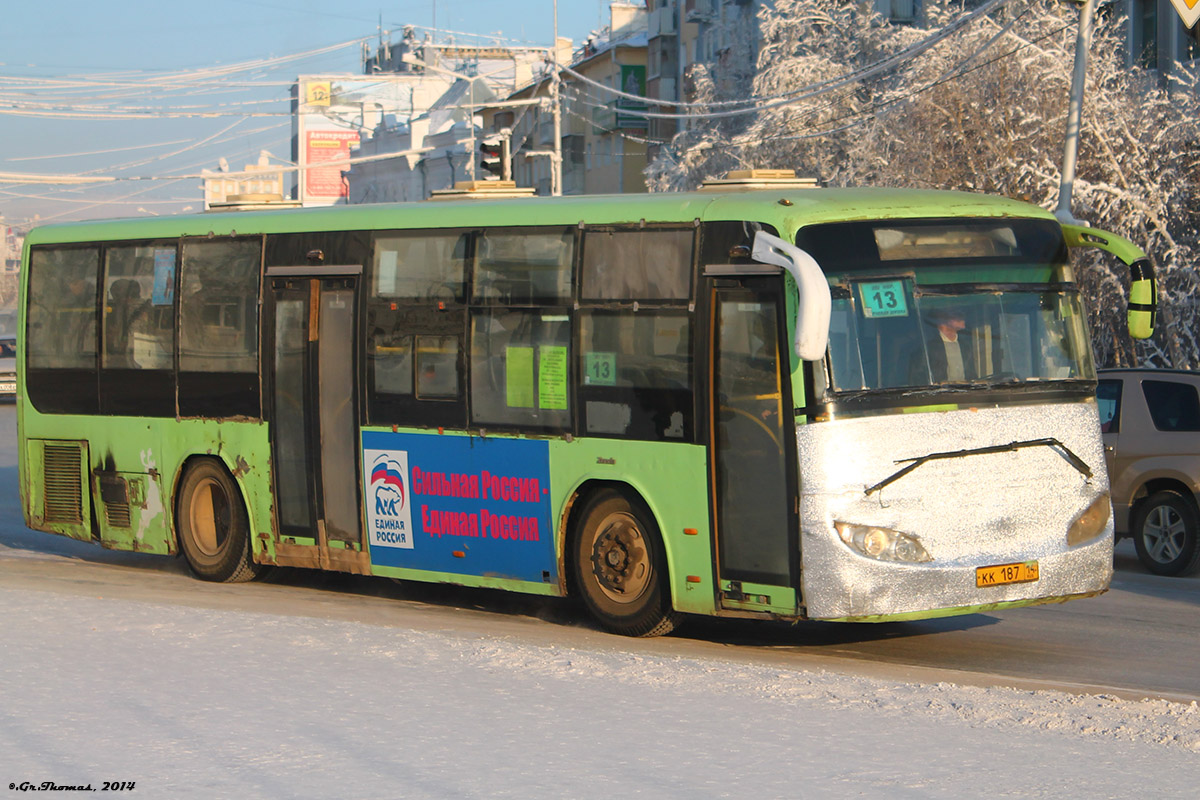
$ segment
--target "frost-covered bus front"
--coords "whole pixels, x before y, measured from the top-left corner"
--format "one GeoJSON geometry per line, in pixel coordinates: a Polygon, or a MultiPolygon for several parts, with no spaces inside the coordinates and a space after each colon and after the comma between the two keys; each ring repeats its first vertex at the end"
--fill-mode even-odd
{"type": "Polygon", "coordinates": [[[1084,315],[1061,227],[1051,219],[988,219],[837,223],[800,230],[796,244],[815,258],[828,278],[833,300],[825,365],[813,364],[818,403],[797,431],[801,485],[801,558],[806,614],[815,619],[914,618],[1057,600],[1104,592],[1112,572],[1112,522],[1094,392],[1095,377],[1084,315]]]}

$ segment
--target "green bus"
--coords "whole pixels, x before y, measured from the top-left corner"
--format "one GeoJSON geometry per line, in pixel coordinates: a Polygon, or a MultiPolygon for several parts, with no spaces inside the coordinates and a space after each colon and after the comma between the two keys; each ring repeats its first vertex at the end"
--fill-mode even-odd
{"type": "Polygon", "coordinates": [[[272,564],[580,598],[603,628],[628,635],[666,634],[685,615],[861,621],[904,620],[1058,601],[1103,592],[1111,576],[1112,526],[1086,320],[1068,253],[1071,246],[1100,246],[1132,269],[1131,331],[1148,336],[1153,316],[1153,277],[1140,249],[1105,232],[1062,225],[1039,207],[991,196],[933,191],[807,188],[785,183],[741,192],[727,183],[698,193],[438,202],[239,212],[51,225],[29,232],[23,259],[18,363],[21,497],[27,525],[114,549],[183,556],[197,577],[217,581],[249,580],[272,564]]]}

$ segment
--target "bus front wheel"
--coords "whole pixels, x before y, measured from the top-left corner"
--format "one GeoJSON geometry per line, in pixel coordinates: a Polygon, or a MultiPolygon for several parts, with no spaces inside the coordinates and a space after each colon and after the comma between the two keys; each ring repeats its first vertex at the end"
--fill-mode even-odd
{"type": "Polygon", "coordinates": [[[603,491],[591,496],[581,513],[572,535],[572,554],[576,584],[588,609],[606,630],[623,635],[643,637],[663,635],[673,630],[681,617],[671,608],[663,548],[649,513],[639,504],[632,503],[616,491],[603,491]]]}
{"type": "Polygon", "coordinates": [[[176,523],[182,551],[192,571],[201,579],[219,582],[239,582],[253,580],[263,568],[251,560],[249,528],[246,511],[236,485],[220,461],[205,458],[190,464],[180,485],[176,511],[176,523]]]}

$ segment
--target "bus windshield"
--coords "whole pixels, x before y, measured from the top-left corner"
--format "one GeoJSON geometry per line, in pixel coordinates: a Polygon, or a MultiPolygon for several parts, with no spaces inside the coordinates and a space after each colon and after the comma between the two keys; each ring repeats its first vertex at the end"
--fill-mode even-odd
{"type": "Polygon", "coordinates": [[[991,386],[1010,383],[1095,379],[1083,310],[1061,240],[1051,226],[1036,220],[974,220],[957,224],[881,223],[850,224],[865,230],[840,232],[839,241],[830,241],[830,231],[809,232],[801,246],[825,251],[814,254],[830,279],[833,300],[829,349],[831,389],[838,392],[953,386],[991,386]]]}

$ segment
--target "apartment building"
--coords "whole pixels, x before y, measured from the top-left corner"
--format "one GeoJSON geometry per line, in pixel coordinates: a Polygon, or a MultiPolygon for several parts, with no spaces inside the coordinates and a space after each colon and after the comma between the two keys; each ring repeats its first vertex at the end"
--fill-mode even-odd
{"type": "MultiPolygon", "coordinates": [[[[647,120],[633,113],[645,108],[644,104],[614,95],[606,89],[616,89],[630,95],[647,96],[647,11],[641,4],[617,2],[610,7],[610,25],[590,37],[576,50],[560,50],[561,78],[560,122],[562,157],[563,194],[646,192],[643,171],[647,164],[647,120]]],[[[551,75],[548,71],[498,104],[481,111],[484,136],[510,131],[512,177],[518,186],[532,187],[541,195],[552,194],[552,155],[554,148],[554,114],[551,96],[551,75]]]]}

